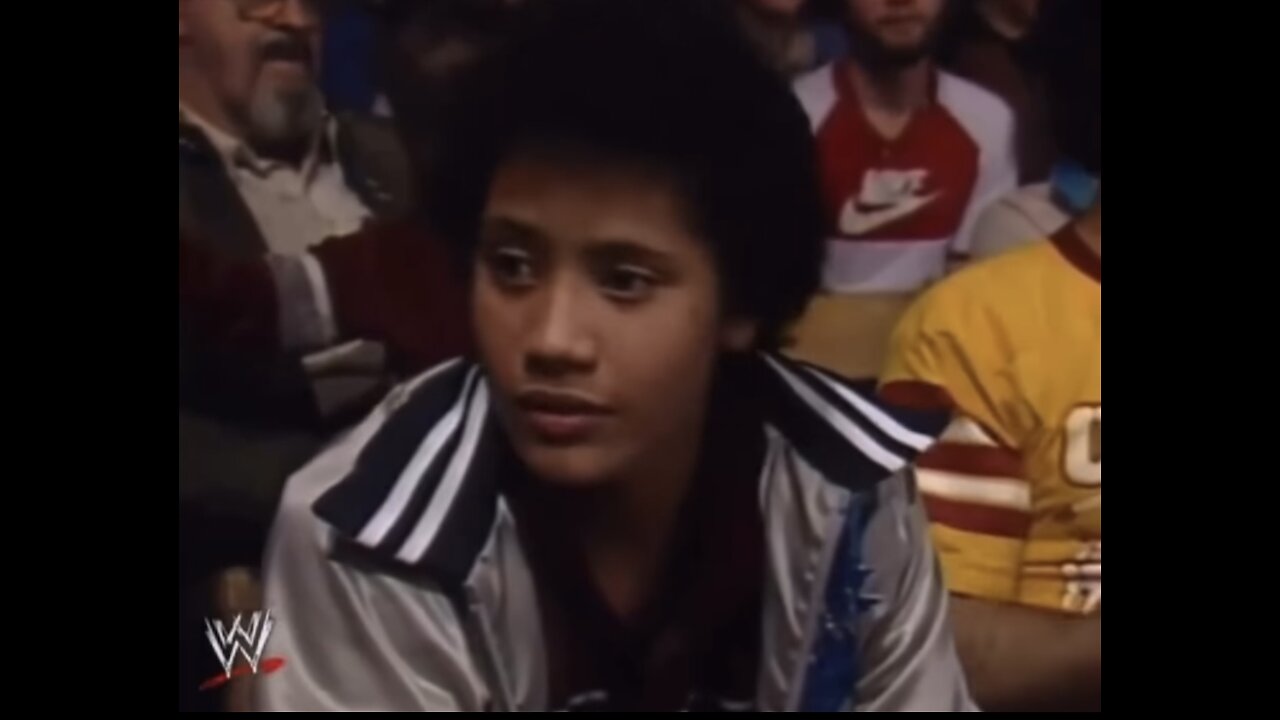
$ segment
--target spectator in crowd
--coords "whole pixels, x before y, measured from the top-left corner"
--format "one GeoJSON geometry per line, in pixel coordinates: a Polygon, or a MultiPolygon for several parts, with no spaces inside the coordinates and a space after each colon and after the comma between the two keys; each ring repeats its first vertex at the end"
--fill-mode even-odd
{"type": "Polygon", "coordinates": [[[845,0],[846,15],[852,37],[850,58],[821,68],[798,79],[795,90],[807,110],[818,146],[828,237],[823,296],[815,302],[797,330],[793,354],[854,376],[875,377],[883,362],[883,350],[894,325],[915,293],[967,256],[973,223],[983,206],[1017,187],[1013,116],[1007,105],[991,92],[937,68],[932,55],[950,6],[946,0],[845,0]]]}
{"type": "MultiPolygon", "coordinates": [[[[322,0],[179,0],[179,233],[218,255],[259,260],[270,254],[303,259],[284,273],[284,295],[323,297],[326,279],[306,251],[327,237],[349,235],[373,220],[404,216],[413,195],[405,152],[391,125],[352,115],[329,114],[317,85],[324,18],[322,0]]],[[[307,320],[319,340],[302,353],[247,353],[207,336],[180,300],[179,325],[179,448],[181,601],[190,637],[199,639],[200,616],[209,614],[204,582],[215,571],[240,564],[251,570],[219,573],[219,615],[259,607],[251,569],[260,558],[266,530],[286,476],[308,460],[332,433],[371,405],[390,383],[382,347],[361,341],[337,346],[334,320],[325,302],[302,303],[317,310],[307,320]]],[[[183,671],[199,672],[186,662],[183,671]]]]}
{"type": "Polygon", "coordinates": [[[454,192],[438,198],[443,228],[472,258],[471,301],[479,363],[461,360],[433,369],[392,395],[380,411],[289,481],[266,558],[267,601],[276,623],[265,653],[287,658],[288,668],[257,685],[260,708],[278,710],[945,710],[971,707],[950,636],[942,588],[922,514],[898,469],[931,439],[921,416],[888,413],[832,375],[773,355],[784,326],[799,314],[820,280],[823,233],[813,145],[806,118],[782,78],[760,61],[716,4],[693,0],[538,0],[518,41],[503,53],[445,162],[454,192]]]}
{"type": "Polygon", "coordinates": [[[825,205],[830,239],[823,286],[833,293],[914,291],[943,274],[948,256],[967,256],[970,227],[981,208],[1017,186],[1013,117],[1007,105],[994,94],[937,68],[931,54],[944,20],[947,0],[846,0],[852,39],[850,60],[821,68],[796,81],[796,91],[809,115],[818,144],[825,205]]]}
{"type": "Polygon", "coordinates": [[[1013,109],[1016,119],[1020,184],[1043,182],[1048,178],[1055,154],[1045,90],[1040,73],[1040,62],[1045,58],[1041,51],[1040,41],[1057,33],[1046,3],[1041,0],[973,0],[957,5],[958,15],[943,53],[945,67],[997,94],[1013,109]]]}
{"type": "MultiPolygon", "coordinates": [[[[360,117],[327,113],[316,84],[322,23],[321,3],[314,0],[179,0],[179,232],[217,252],[237,257],[302,256],[324,238],[354,233],[375,217],[400,217],[411,207],[411,181],[403,148],[390,125],[360,117]]],[[[329,427],[358,412],[386,389],[382,350],[365,344],[331,347],[336,336],[331,315],[322,311],[313,318],[321,339],[310,356],[247,357],[207,341],[180,313],[180,481],[184,489],[215,490],[266,521],[284,477],[317,450],[329,427]]],[[[302,293],[324,293],[323,273],[304,262],[288,281],[302,293]]]]}
{"type": "MultiPolygon", "coordinates": [[[[399,374],[413,374],[465,347],[463,300],[455,273],[460,271],[426,214],[418,208],[403,221],[371,223],[359,232],[328,238],[298,254],[245,255],[226,252],[190,230],[179,228],[179,302],[190,325],[214,345],[254,354],[308,350],[336,336],[341,340],[372,339],[388,345],[390,366],[399,374]],[[316,322],[323,309],[333,323],[316,322]],[[312,274],[324,282],[298,282],[312,274]]],[[[445,123],[468,84],[467,75],[482,58],[499,46],[521,4],[512,0],[369,0],[360,4],[359,25],[371,22],[379,54],[368,62],[379,69],[379,83],[399,125],[413,165],[415,185],[428,195],[445,123]]]]}
{"type": "MultiPolygon", "coordinates": [[[[955,418],[940,442],[918,460],[917,481],[934,527],[934,538],[953,597],[952,608],[961,655],[979,703],[986,710],[1100,710],[1101,510],[1100,282],[1101,186],[1089,209],[1045,242],[1011,251],[962,271],[934,288],[907,314],[897,332],[883,381],[884,398],[903,406],[948,408],[955,418]]],[[[1076,68],[1097,68],[1093,108],[1100,116],[1100,41],[1077,44],[1073,58],[1076,68]]],[[[1095,0],[1075,0],[1080,11],[1095,0]]],[[[1093,34],[1100,39],[1100,13],[1093,34]]]]}
{"type": "Polygon", "coordinates": [[[971,250],[974,258],[989,257],[1026,244],[1043,241],[1091,207],[1099,189],[1101,172],[1100,139],[1100,0],[1073,0],[1046,5],[1047,28],[1039,44],[1043,53],[1042,74],[1058,156],[1049,180],[1022,187],[986,208],[975,225],[971,250]]]}
{"type": "Polygon", "coordinates": [[[895,337],[884,381],[885,398],[900,405],[950,408],[956,415],[942,442],[918,461],[917,480],[933,523],[935,542],[946,572],[961,655],[978,701],[985,710],[1100,710],[1101,508],[1100,451],[1100,195],[1090,212],[1065,227],[1051,242],[1019,249],[966,270],[930,291],[905,317],[895,337]]]}

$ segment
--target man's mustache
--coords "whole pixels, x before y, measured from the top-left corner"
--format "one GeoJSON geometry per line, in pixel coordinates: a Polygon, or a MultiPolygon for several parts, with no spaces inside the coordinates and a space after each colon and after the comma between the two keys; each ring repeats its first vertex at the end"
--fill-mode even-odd
{"type": "Polygon", "coordinates": [[[275,60],[290,61],[302,63],[309,67],[314,67],[314,60],[311,47],[304,39],[296,36],[282,35],[267,40],[260,47],[258,53],[260,63],[275,60]]]}

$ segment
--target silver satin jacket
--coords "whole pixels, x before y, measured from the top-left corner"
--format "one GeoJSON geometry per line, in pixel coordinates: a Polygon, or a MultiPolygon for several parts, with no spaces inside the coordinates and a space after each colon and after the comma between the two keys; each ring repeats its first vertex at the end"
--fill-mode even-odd
{"type": "MultiPolygon", "coordinates": [[[[431,370],[397,391],[368,419],[289,480],[265,557],[265,605],[275,623],[264,656],[284,659],[283,669],[254,679],[257,706],[265,710],[535,711],[547,709],[548,693],[537,593],[513,517],[494,477],[492,444],[499,429],[490,416],[487,384],[480,369],[460,359],[431,370]]],[[[947,596],[906,464],[930,443],[941,425],[882,407],[833,374],[777,356],[761,354],[746,361],[739,387],[759,400],[767,447],[757,482],[765,529],[765,581],[758,683],[752,709],[763,711],[973,710],[972,702],[956,655],[947,612],[947,596]]]]}

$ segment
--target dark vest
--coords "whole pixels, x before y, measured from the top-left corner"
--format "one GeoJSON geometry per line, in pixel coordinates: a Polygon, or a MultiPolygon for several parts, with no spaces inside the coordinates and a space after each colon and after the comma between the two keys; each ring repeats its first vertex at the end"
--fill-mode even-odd
{"type": "MultiPolygon", "coordinates": [[[[300,358],[251,356],[215,345],[192,332],[179,309],[179,426],[180,504],[196,513],[265,529],[284,480],[313,454],[337,428],[321,422],[300,358]]],[[[212,144],[201,131],[179,121],[179,230],[231,256],[256,257],[268,251],[265,240],[212,144]]],[[[415,198],[408,157],[390,122],[349,115],[338,115],[335,152],[348,184],[377,219],[390,219],[408,214],[415,198]]],[[[246,552],[251,559],[258,543],[249,541],[246,552]]]]}

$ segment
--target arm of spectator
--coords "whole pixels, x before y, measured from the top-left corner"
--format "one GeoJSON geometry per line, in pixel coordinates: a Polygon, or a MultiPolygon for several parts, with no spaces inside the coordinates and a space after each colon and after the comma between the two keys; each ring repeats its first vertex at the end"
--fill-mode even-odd
{"type": "Polygon", "coordinates": [[[1043,610],[953,594],[951,601],[951,613],[958,650],[976,700],[985,711],[1101,711],[1100,609],[1095,615],[1084,618],[1043,610]]]}
{"type": "Polygon", "coordinates": [[[469,343],[467,303],[462,271],[440,239],[423,230],[418,223],[404,222],[371,226],[357,235],[331,239],[311,250],[326,278],[336,328],[342,338],[363,338],[386,343],[406,372],[416,372],[468,351],[469,343]]]}
{"type": "Polygon", "coordinates": [[[228,347],[259,352],[302,352],[326,347],[345,339],[365,339],[387,343],[408,371],[420,369],[467,350],[465,295],[459,273],[439,241],[408,223],[375,225],[352,235],[330,238],[305,255],[293,257],[273,255],[247,259],[224,256],[179,232],[179,302],[185,316],[202,335],[228,347]]]}

